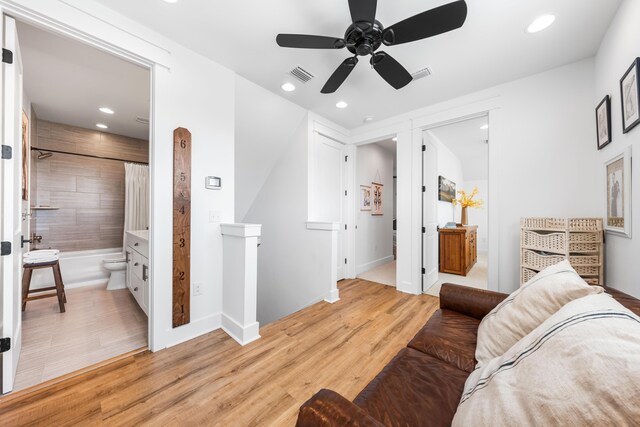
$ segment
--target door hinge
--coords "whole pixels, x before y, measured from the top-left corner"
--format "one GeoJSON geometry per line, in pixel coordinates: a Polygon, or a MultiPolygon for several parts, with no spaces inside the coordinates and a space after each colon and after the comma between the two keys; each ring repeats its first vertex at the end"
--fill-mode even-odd
{"type": "Polygon", "coordinates": [[[422,273],[423,275],[426,274],[426,269],[424,268],[422,268],[422,273]]]}
{"type": "Polygon", "coordinates": [[[345,196],[349,195],[348,194],[347,190],[345,190],[345,196]]]}
{"type": "Polygon", "coordinates": [[[11,242],[1,242],[0,249],[0,256],[4,256],[11,255],[12,251],[12,246],[11,242]]]}
{"type": "Polygon", "coordinates": [[[5,63],[9,64],[13,64],[13,52],[7,49],[2,48],[2,62],[5,63]]]}
{"type": "Polygon", "coordinates": [[[345,229],[346,231],[347,229],[347,225],[346,223],[344,227],[345,229]]]}
{"type": "Polygon", "coordinates": [[[423,193],[426,192],[426,186],[424,186],[423,185],[422,190],[423,193]]]}
{"type": "Polygon", "coordinates": [[[347,259],[346,257],[344,263],[347,264],[347,259]]]}
{"type": "Polygon", "coordinates": [[[422,227],[422,233],[425,234],[426,232],[426,227],[422,227]]]}
{"type": "Polygon", "coordinates": [[[348,162],[348,157],[350,156],[345,156],[345,162],[348,162]]]}
{"type": "Polygon", "coordinates": [[[426,152],[426,145],[423,145],[422,147],[422,151],[425,152],[426,152]]]}
{"type": "Polygon", "coordinates": [[[12,147],[7,145],[2,145],[2,159],[4,160],[8,160],[12,159],[12,147]]]}
{"type": "Polygon", "coordinates": [[[0,353],[3,353],[9,351],[11,348],[11,339],[9,338],[1,338],[0,341],[0,353]]]}

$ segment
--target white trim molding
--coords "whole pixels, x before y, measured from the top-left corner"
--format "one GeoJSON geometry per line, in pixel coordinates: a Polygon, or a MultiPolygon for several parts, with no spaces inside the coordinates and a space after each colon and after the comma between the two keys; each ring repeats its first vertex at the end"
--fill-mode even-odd
{"type": "Polygon", "coordinates": [[[225,314],[222,314],[222,329],[232,338],[241,345],[245,346],[261,338],[259,334],[259,323],[255,322],[244,326],[241,325],[232,318],[225,314]]]}
{"type": "Polygon", "coordinates": [[[311,221],[307,221],[306,224],[308,230],[332,231],[338,231],[340,228],[340,223],[334,222],[325,222],[311,221]]]}

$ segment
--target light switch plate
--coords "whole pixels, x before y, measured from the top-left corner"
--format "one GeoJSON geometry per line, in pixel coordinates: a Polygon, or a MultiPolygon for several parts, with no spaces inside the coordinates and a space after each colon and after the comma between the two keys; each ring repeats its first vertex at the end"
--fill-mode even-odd
{"type": "Polygon", "coordinates": [[[200,283],[194,283],[193,286],[193,295],[196,296],[201,296],[203,292],[203,288],[202,290],[203,285],[200,283]]]}
{"type": "Polygon", "coordinates": [[[222,215],[220,211],[210,211],[209,219],[210,223],[221,223],[222,221],[221,217],[222,215]]]}
{"type": "Polygon", "coordinates": [[[211,176],[207,176],[205,180],[205,186],[207,189],[214,190],[220,190],[222,187],[222,181],[220,177],[211,176]]]}

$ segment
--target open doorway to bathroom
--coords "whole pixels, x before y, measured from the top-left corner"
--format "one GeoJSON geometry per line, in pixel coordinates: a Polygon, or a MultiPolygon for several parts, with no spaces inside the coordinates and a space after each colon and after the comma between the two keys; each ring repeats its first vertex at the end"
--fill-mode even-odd
{"type": "Polygon", "coordinates": [[[17,23],[23,70],[23,131],[25,135],[25,149],[23,201],[25,248],[22,310],[22,344],[13,391],[21,390],[147,347],[150,292],[148,274],[150,264],[148,248],[150,212],[149,169],[149,127],[151,74],[149,70],[84,44],[23,23],[17,23]],[[57,288],[60,277],[64,291],[61,299],[57,288]],[[49,265],[58,262],[60,275],[49,265]]]}
{"type": "Polygon", "coordinates": [[[397,168],[397,140],[395,137],[368,144],[358,146],[356,153],[356,176],[359,195],[359,205],[356,214],[356,273],[358,278],[390,286],[396,287],[396,259],[397,251],[396,246],[397,188],[396,184],[397,168]]]}
{"type": "Polygon", "coordinates": [[[424,170],[423,187],[424,200],[423,221],[424,292],[438,297],[442,283],[454,283],[482,289],[488,289],[489,190],[489,116],[481,116],[457,121],[425,130],[423,135],[424,153],[423,166],[424,170]]]}

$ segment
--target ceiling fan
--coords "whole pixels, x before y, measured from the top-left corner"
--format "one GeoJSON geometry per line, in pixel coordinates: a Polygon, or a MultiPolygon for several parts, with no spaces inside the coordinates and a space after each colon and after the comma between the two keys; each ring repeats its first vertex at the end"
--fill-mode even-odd
{"type": "Polygon", "coordinates": [[[467,17],[467,6],[464,0],[457,1],[426,11],[386,28],[376,18],[377,0],[349,0],[349,6],[353,23],[347,30],[343,38],[295,34],[278,34],[276,41],[280,47],[314,49],[342,49],[346,47],[354,56],[346,59],[331,76],[321,91],[325,94],[333,93],[344,83],[359,61],[357,57],[371,55],[370,63],[382,78],[396,89],[401,89],[410,83],[413,79],[410,73],[390,55],[383,51],[377,51],[382,45],[391,46],[407,43],[439,35],[462,27],[467,17]]]}

